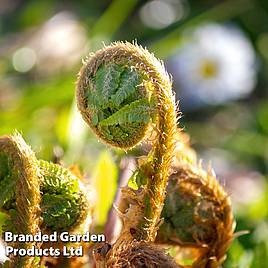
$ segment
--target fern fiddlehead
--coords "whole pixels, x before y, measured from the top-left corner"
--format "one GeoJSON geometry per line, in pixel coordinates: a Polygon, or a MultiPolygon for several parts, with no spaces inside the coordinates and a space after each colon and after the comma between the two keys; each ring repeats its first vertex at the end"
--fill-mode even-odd
{"type": "Polygon", "coordinates": [[[123,248],[121,242],[136,240],[149,242],[154,240],[160,220],[160,216],[165,196],[165,190],[175,146],[175,134],[177,130],[177,124],[175,100],[171,87],[171,81],[162,63],[146,50],[134,44],[117,42],[98,51],[90,56],[80,71],[77,86],[77,95],[78,107],[84,119],[100,139],[110,145],[124,149],[131,148],[144,140],[152,129],[155,133],[152,148],[145,160],[141,162],[134,175],[134,180],[141,182],[137,184],[137,190],[127,187],[122,190],[122,204],[119,208],[123,221],[123,229],[119,239],[113,247],[113,251],[117,252],[119,248],[123,248]]]}
{"type": "Polygon", "coordinates": [[[215,268],[220,267],[226,257],[226,252],[234,238],[234,231],[235,223],[232,211],[230,198],[216,178],[214,172],[211,168],[207,171],[202,168],[201,164],[197,165],[194,159],[196,157],[189,158],[189,145],[185,144],[184,151],[180,152],[173,164],[172,171],[167,188],[167,193],[164,206],[162,212],[163,223],[160,227],[155,242],[159,244],[178,245],[180,248],[195,249],[195,257],[191,267],[196,268],[207,268],[205,267],[215,268]],[[186,158],[182,156],[186,153],[186,158]]]}
{"type": "Polygon", "coordinates": [[[106,267],[127,267],[132,268],[147,267],[151,268],[152,267],[160,267],[175,268],[179,268],[175,261],[168,255],[164,252],[162,248],[152,243],[147,243],[143,241],[128,241],[125,243],[121,243],[117,249],[113,251],[113,256],[110,256],[106,264],[106,267]]]}
{"type": "Polygon", "coordinates": [[[41,175],[41,183],[40,187],[42,194],[41,208],[44,227],[53,230],[66,230],[71,231],[77,229],[82,229],[89,226],[82,226],[85,222],[90,220],[91,212],[92,208],[89,202],[86,190],[79,179],[67,169],[60,166],[43,160],[39,160],[38,165],[41,175]]]}
{"type": "MultiPolygon", "coordinates": [[[[15,230],[19,233],[35,234],[39,231],[40,221],[40,210],[39,205],[41,200],[40,187],[40,183],[37,165],[37,161],[34,154],[24,141],[19,135],[12,137],[5,136],[0,138],[0,192],[1,190],[0,199],[0,207],[4,206],[12,199],[16,199],[16,210],[12,210],[12,221],[14,224],[15,230]]],[[[15,258],[14,263],[14,267],[32,267],[34,258],[33,257],[25,256],[27,257],[15,258]]],[[[16,246],[18,247],[27,249],[33,246],[39,246],[34,242],[29,242],[27,243],[20,243],[16,246]]]]}
{"type": "Polygon", "coordinates": [[[119,42],[103,48],[90,57],[80,72],[77,88],[78,107],[84,119],[101,140],[111,145],[125,149],[132,147],[142,141],[145,136],[150,123],[153,123],[156,133],[152,148],[145,162],[138,167],[137,176],[145,176],[146,183],[140,188],[141,192],[139,193],[126,189],[127,195],[136,205],[129,207],[126,217],[130,216],[135,223],[124,227],[126,234],[140,240],[154,241],[165,194],[165,189],[168,177],[175,144],[174,139],[177,124],[174,97],[171,88],[171,81],[162,63],[146,50],[133,44],[119,42]]]}
{"type": "MultiPolygon", "coordinates": [[[[20,135],[18,134],[12,136],[6,136],[0,137],[0,208],[9,214],[9,218],[5,224],[4,229],[18,233],[35,235],[39,230],[46,232],[67,230],[71,232],[82,231],[88,230],[91,219],[92,208],[85,190],[77,177],[68,170],[58,165],[41,160],[37,160],[34,154],[30,148],[24,141],[20,135]]],[[[15,267],[33,267],[33,257],[19,257],[14,259],[15,267]]],[[[28,248],[40,246],[33,243],[22,243],[15,246],[28,248]]]]}

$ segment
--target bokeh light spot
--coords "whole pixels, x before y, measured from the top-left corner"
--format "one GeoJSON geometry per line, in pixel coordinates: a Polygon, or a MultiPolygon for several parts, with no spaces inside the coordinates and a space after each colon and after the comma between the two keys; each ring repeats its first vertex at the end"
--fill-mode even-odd
{"type": "Polygon", "coordinates": [[[140,13],[140,17],[143,23],[150,28],[159,29],[166,27],[172,23],[183,18],[185,14],[185,6],[183,1],[161,0],[155,0],[153,1],[148,2],[141,8],[140,13]]]}
{"type": "Polygon", "coordinates": [[[14,52],[12,59],[12,63],[15,70],[22,73],[25,73],[31,70],[35,64],[36,62],[36,54],[34,50],[28,47],[22,47],[14,52]]]}

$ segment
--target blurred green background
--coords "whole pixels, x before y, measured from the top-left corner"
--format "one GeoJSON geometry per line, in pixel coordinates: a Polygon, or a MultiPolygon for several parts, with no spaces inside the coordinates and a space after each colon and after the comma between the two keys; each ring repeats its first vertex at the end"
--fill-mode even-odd
{"type": "Polygon", "coordinates": [[[18,129],[40,158],[53,161],[62,161],[65,165],[78,164],[90,182],[96,187],[96,226],[103,226],[117,187],[118,165],[124,153],[112,150],[98,142],[82,121],[78,113],[74,99],[75,80],[82,63],[81,59],[102,46],[116,40],[136,41],[147,48],[164,61],[174,80],[174,89],[182,111],[180,124],[191,137],[192,146],[198,151],[205,167],[211,162],[219,179],[232,197],[238,230],[249,230],[249,234],[241,236],[235,240],[230,250],[224,267],[245,267],[267,268],[268,264],[268,76],[268,0],[231,0],[227,1],[205,0],[164,0],[142,1],[137,0],[91,1],[51,1],[0,0],[0,135],[9,134],[18,129]]]}

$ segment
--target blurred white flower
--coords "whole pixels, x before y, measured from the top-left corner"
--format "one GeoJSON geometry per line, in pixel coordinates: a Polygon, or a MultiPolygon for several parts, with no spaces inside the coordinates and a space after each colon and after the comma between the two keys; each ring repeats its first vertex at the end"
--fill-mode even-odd
{"type": "Polygon", "coordinates": [[[182,101],[182,105],[188,108],[192,108],[206,104],[217,104],[245,97],[252,91],[256,83],[256,59],[253,47],[245,36],[238,28],[216,24],[207,24],[200,27],[184,36],[189,40],[171,60],[171,67],[175,82],[178,87],[178,93],[179,97],[182,101]]]}

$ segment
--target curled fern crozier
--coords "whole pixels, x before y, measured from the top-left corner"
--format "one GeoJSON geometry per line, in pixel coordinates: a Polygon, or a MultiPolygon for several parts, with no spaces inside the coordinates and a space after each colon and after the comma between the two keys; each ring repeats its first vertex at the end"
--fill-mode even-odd
{"type": "MultiPolygon", "coordinates": [[[[12,228],[10,229],[16,233],[30,234],[35,235],[40,229],[40,203],[41,199],[40,188],[40,179],[37,164],[37,159],[29,146],[24,141],[20,135],[17,134],[13,136],[4,136],[0,138],[0,208],[8,209],[10,213],[10,217],[9,224],[12,223],[12,228]]],[[[34,257],[27,256],[23,257],[13,257],[14,267],[35,267],[34,261],[34,257]]],[[[35,242],[31,242],[23,243],[17,242],[12,246],[19,248],[23,248],[27,249],[33,246],[38,247],[39,245],[35,242]]]]}
{"type": "MultiPolygon", "coordinates": [[[[11,136],[6,136],[0,137],[0,209],[10,215],[3,227],[4,231],[10,231],[21,234],[30,234],[34,235],[39,231],[50,233],[54,231],[60,232],[64,230],[73,233],[83,233],[88,230],[92,220],[92,205],[88,194],[80,179],[68,170],[56,164],[37,159],[31,149],[19,134],[11,136]]],[[[15,257],[14,262],[15,267],[35,267],[32,257],[15,257]]],[[[40,247],[41,243],[36,245],[34,242],[16,244],[13,246],[23,248],[40,247]]]]}
{"type": "Polygon", "coordinates": [[[132,148],[147,137],[148,129],[155,131],[152,148],[146,159],[140,165],[135,173],[135,177],[142,177],[143,184],[136,185],[140,190],[136,192],[129,188],[123,189],[123,199],[128,203],[125,210],[121,210],[124,224],[123,231],[125,238],[130,239],[153,241],[155,237],[159,222],[164,199],[167,180],[175,146],[175,135],[177,128],[176,107],[173,93],[171,80],[164,67],[163,63],[145,49],[137,45],[126,42],[116,42],[104,48],[89,56],[79,74],[76,92],[78,107],[85,121],[101,140],[110,145],[124,149],[132,148]]]}
{"type": "Polygon", "coordinates": [[[234,238],[234,230],[235,224],[233,216],[230,198],[223,188],[217,180],[214,173],[211,168],[207,171],[202,169],[201,164],[198,166],[185,160],[181,160],[176,162],[173,173],[169,179],[164,207],[162,211],[163,223],[160,227],[155,243],[162,243],[172,245],[178,245],[182,248],[194,249],[197,254],[192,266],[194,268],[203,268],[208,267],[215,268],[219,267],[224,261],[226,256],[226,252],[234,238]]]}

